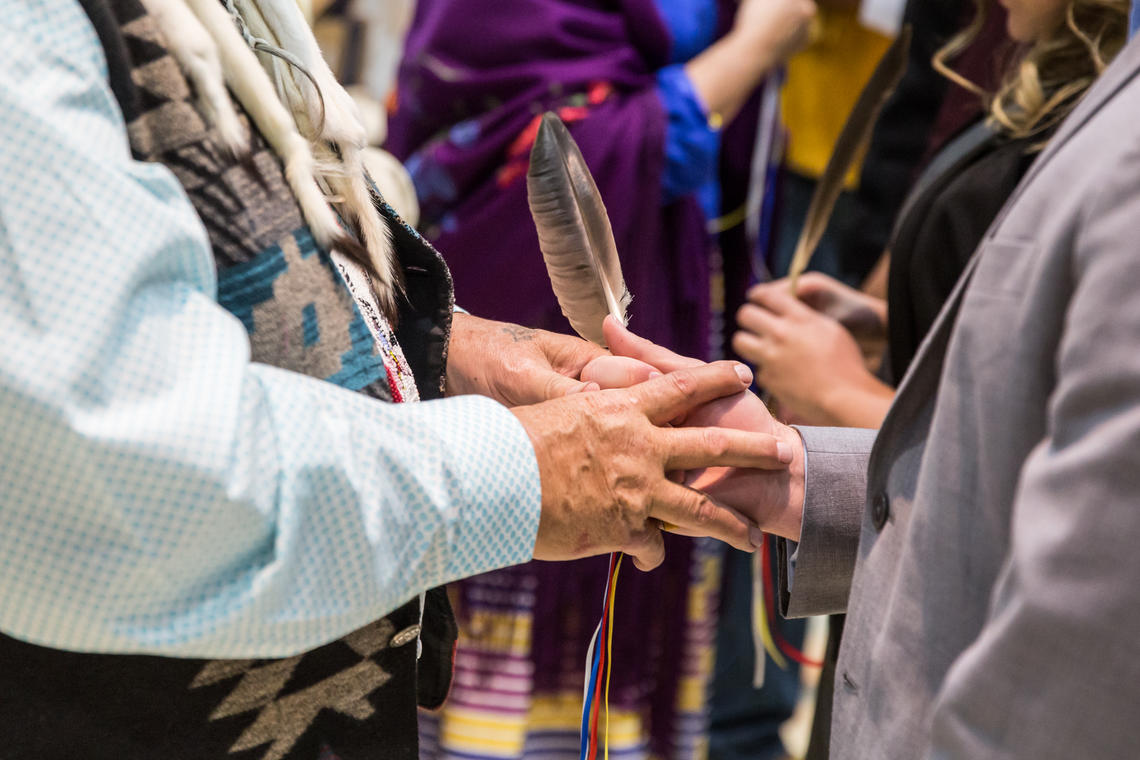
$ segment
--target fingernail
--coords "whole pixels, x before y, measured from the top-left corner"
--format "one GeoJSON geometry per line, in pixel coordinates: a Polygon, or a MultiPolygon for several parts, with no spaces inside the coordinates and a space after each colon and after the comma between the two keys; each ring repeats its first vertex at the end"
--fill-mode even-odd
{"type": "Polygon", "coordinates": [[[588,382],[582,390],[582,392],[593,392],[598,391],[601,389],[600,385],[596,382],[588,382]]]}
{"type": "Polygon", "coordinates": [[[784,441],[777,441],[777,457],[778,461],[784,464],[790,464],[793,460],[793,452],[791,447],[784,441]]]}
{"type": "Polygon", "coordinates": [[[746,384],[751,384],[753,377],[751,370],[743,364],[737,363],[735,367],[736,372],[741,381],[746,384]]]}
{"type": "Polygon", "coordinates": [[[750,526],[749,531],[749,537],[752,544],[755,548],[759,548],[762,546],[764,534],[762,530],[755,526],[750,526]]]}
{"type": "Polygon", "coordinates": [[[651,371],[648,376],[648,380],[649,378],[651,380],[662,376],[662,373],[657,371],[651,371]]]}

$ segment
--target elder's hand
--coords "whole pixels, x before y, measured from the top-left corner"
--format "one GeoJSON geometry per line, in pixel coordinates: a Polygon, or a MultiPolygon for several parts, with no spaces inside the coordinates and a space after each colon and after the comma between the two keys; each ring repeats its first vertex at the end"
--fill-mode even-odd
{"type": "Polygon", "coordinates": [[[839,322],[816,311],[790,294],[786,285],[775,282],[753,288],[749,295],[751,301],[737,312],[737,323],[742,329],[734,334],[731,345],[737,353],[755,365],[759,384],[771,392],[798,421],[815,425],[864,425],[863,417],[868,415],[880,421],[893,392],[866,369],[861,350],[853,337],[839,322]],[[874,400],[873,409],[865,403],[866,399],[874,400]]]}
{"type": "MultiPolygon", "coordinates": [[[[689,357],[684,357],[634,334],[611,317],[607,317],[603,326],[604,335],[613,355],[600,357],[590,362],[583,370],[581,377],[584,382],[596,383],[603,388],[624,387],[650,379],[654,374],[704,366],[705,362],[689,357]]],[[[677,424],[726,427],[778,436],[783,426],[772,419],[762,401],[745,388],[735,395],[718,399],[691,410],[682,418],[675,420],[677,424]]]]}
{"type": "Polygon", "coordinates": [[[749,552],[759,544],[760,530],[742,515],[720,505],[705,494],[666,479],[666,472],[719,465],[755,468],[784,468],[790,452],[781,452],[777,438],[726,429],[660,427],[715,399],[738,394],[751,382],[751,372],[736,362],[719,362],[711,365],[681,370],[627,389],[578,394],[540,404],[512,409],[532,440],[538,463],[542,489],[542,510],[534,556],[538,559],[569,559],[620,550],[632,555],[638,568],[648,571],[661,563],[665,554],[659,526],[664,522],[689,534],[715,537],[749,552]]]}
{"type": "MultiPolygon", "coordinates": [[[[795,539],[799,536],[803,498],[804,478],[802,441],[795,430],[774,420],[765,405],[754,393],[742,388],[737,394],[718,399],[692,409],[672,421],[676,424],[726,427],[764,436],[773,436],[784,443],[792,457],[787,470],[753,469],[721,466],[692,470],[685,476],[685,484],[702,491],[747,516],[765,531],[795,539]]],[[[595,359],[583,369],[582,380],[597,383],[603,387],[619,387],[643,381],[656,372],[671,372],[704,365],[698,360],[681,356],[633,334],[612,318],[607,318],[603,330],[613,355],[595,359]]],[[[682,526],[676,532],[688,534],[682,526]]]]}
{"type": "Polygon", "coordinates": [[[591,360],[606,353],[603,349],[579,338],[484,319],[457,312],[453,318],[447,365],[446,392],[448,396],[476,394],[490,397],[508,406],[532,404],[586,390],[586,384],[578,380],[582,368],[591,360]]]}

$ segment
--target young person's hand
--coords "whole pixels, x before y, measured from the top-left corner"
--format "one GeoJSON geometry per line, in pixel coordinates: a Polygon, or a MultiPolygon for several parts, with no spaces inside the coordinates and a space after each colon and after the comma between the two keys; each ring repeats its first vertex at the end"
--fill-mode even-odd
{"type": "Polygon", "coordinates": [[[712,496],[670,480],[667,473],[717,466],[784,470],[793,452],[775,436],[717,427],[669,427],[669,421],[685,418],[701,407],[722,398],[739,396],[752,380],[749,370],[737,362],[721,362],[672,372],[628,388],[576,394],[539,404],[512,409],[532,439],[542,486],[542,510],[534,556],[538,559],[569,559],[618,550],[631,554],[639,569],[653,569],[664,559],[661,524],[684,534],[716,537],[742,550],[752,551],[760,542],[759,526],[742,514],[716,502],[712,496]]]}
{"type": "Polygon", "coordinates": [[[838,321],[815,310],[789,293],[785,282],[778,281],[754,288],[749,293],[750,301],[737,312],[738,331],[733,336],[732,347],[742,357],[755,365],[758,384],[771,393],[798,423],[859,427],[879,427],[893,396],[893,390],[875,377],[867,370],[860,347],[852,336],[838,321]]]}
{"type": "MultiPolygon", "coordinates": [[[[731,428],[762,437],[770,436],[783,443],[782,460],[788,462],[787,468],[769,469],[723,466],[693,469],[679,475],[685,484],[710,496],[746,516],[766,531],[795,539],[799,535],[803,497],[804,478],[802,441],[795,430],[773,419],[765,405],[754,393],[743,390],[695,407],[671,420],[671,424],[689,426],[711,426],[731,428]]],[[[703,366],[699,360],[681,356],[635,335],[611,318],[607,318],[604,327],[605,337],[614,355],[597,358],[583,369],[582,378],[605,387],[618,387],[642,381],[657,372],[673,372],[703,366]]],[[[676,532],[690,534],[683,525],[676,532]]]]}

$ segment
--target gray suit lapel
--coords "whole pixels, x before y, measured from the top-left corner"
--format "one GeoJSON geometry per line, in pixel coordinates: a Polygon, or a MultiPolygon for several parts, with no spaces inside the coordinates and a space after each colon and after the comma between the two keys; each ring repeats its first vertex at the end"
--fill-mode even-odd
{"type": "MultiPolygon", "coordinates": [[[[962,300],[977,264],[978,256],[975,252],[931,329],[920,346],[908,372],[899,384],[898,391],[875,442],[870,461],[870,488],[881,487],[872,479],[883,470],[876,463],[892,448],[891,444],[908,420],[912,420],[936,392],[950,338],[962,300]]],[[[1140,39],[1134,39],[1122,51],[1060,128],[1030,168],[987,232],[985,239],[991,238],[1024,189],[1070,138],[1087,123],[1113,95],[1134,78],[1140,70],[1140,39]]]]}
{"type": "Polygon", "coordinates": [[[917,419],[923,405],[929,403],[936,393],[952,329],[962,302],[962,297],[972,277],[978,258],[976,253],[968,263],[931,329],[924,338],[908,371],[899,383],[894,401],[891,405],[873,445],[869,461],[868,493],[876,493],[884,485],[876,479],[886,473],[885,468],[878,467],[878,462],[894,449],[893,441],[903,432],[908,422],[917,419]]]}
{"type": "Polygon", "coordinates": [[[1118,55],[1066,120],[1062,123],[1057,132],[1030,168],[991,226],[986,237],[991,237],[1023,190],[1067,141],[1085,125],[1115,93],[1133,79],[1140,70],[1140,39],[1133,39],[1118,55]]]}

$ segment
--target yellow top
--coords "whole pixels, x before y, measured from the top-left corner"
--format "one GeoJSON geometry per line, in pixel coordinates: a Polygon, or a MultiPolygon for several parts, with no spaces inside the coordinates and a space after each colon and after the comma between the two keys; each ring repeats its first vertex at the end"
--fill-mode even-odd
{"type": "MultiPolygon", "coordinates": [[[[789,136],[784,160],[791,170],[815,179],[822,173],[840,131],[858,96],[890,42],[890,38],[861,26],[855,9],[828,8],[820,6],[812,40],[806,48],[788,61],[786,82],[782,95],[782,112],[789,136]]],[[[862,158],[852,167],[846,179],[847,187],[854,187],[862,158]]]]}

